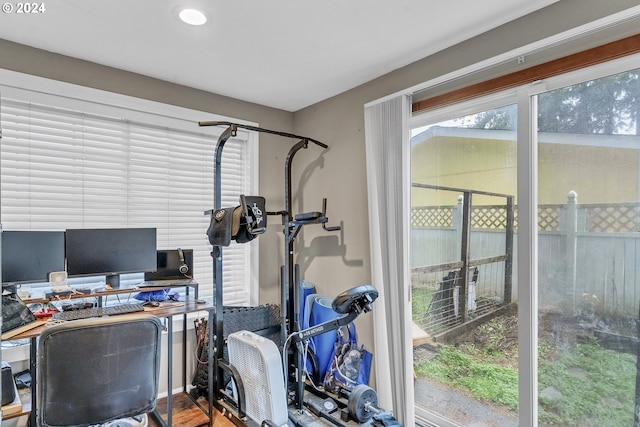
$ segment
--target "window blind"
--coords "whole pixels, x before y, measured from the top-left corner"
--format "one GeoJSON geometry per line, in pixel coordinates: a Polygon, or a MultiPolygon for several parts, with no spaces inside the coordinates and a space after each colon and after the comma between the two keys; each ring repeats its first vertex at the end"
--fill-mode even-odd
{"type": "MultiPolygon", "coordinates": [[[[78,108],[68,107],[74,104],[68,98],[45,96],[46,102],[35,102],[28,97],[5,97],[0,98],[1,153],[1,218],[3,230],[62,230],[73,228],[156,227],[158,249],[194,249],[194,277],[200,284],[200,296],[212,294],[212,261],[206,232],[210,218],[203,212],[213,208],[214,192],[214,154],[217,137],[224,129],[198,128],[197,121],[201,119],[196,113],[191,121],[182,121],[118,106],[108,107],[96,103],[95,108],[87,100],[77,100],[78,108]]],[[[222,171],[222,206],[236,206],[240,194],[251,194],[253,181],[251,164],[255,149],[247,132],[238,132],[238,136],[228,141],[223,152],[222,171]]],[[[232,244],[224,253],[224,304],[241,305],[249,303],[251,245],[232,244]]],[[[129,283],[141,280],[142,275],[122,275],[129,283]]],[[[71,280],[71,285],[98,279],[94,277],[71,280]]]]}

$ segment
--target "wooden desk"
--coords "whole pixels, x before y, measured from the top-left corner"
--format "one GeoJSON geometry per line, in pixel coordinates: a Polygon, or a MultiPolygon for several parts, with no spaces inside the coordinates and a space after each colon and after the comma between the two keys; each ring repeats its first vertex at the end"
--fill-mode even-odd
{"type": "MultiPolygon", "coordinates": [[[[186,394],[186,369],[187,315],[191,313],[206,312],[208,316],[208,320],[212,325],[215,306],[210,300],[198,300],[198,302],[193,298],[189,298],[184,301],[161,303],[159,307],[145,307],[145,312],[166,319],[165,325],[167,330],[167,403],[166,420],[156,420],[160,425],[172,426],[172,409],[173,405],[172,386],[172,371],[173,348],[172,344],[173,332],[173,325],[172,318],[179,315],[183,316],[183,390],[186,394]]],[[[29,364],[31,375],[31,405],[24,405],[21,412],[12,414],[4,419],[13,418],[24,415],[29,415],[29,422],[31,426],[37,425],[36,414],[37,403],[35,394],[37,375],[37,338],[47,326],[45,325],[26,331],[11,338],[11,340],[30,339],[30,360],[29,364]]],[[[107,291],[99,294],[93,294],[90,296],[110,296],[111,292],[107,291]]],[[[128,293],[141,291],[138,289],[130,289],[128,293]]],[[[144,288],[146,292],[155,288],[144,288]]],[[[116,290],[117,293],[123,293],[123,290],[116,290]]]]}

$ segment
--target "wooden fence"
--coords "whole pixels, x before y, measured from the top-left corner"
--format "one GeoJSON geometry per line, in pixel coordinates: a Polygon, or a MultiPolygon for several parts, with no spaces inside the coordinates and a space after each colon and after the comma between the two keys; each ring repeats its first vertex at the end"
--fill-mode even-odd
{"type": "MultiPolygon", "coordinates": [[[[565,205],[540,205],[538,211],[539,239],[539,301],[541,308],[578,311],[585,310],[611,315],[637,316],[640,302],[640,203],[590,204],[578,205],[576,193],[571,192],[565,205]]],[[[458,239],[462,207],[460,202],[457,206],[415,207],[412,213],[412,270],[418,286],[428,282],[418,274],[421,266],[445,263],[459,256],[458,239]]],[[[471,223],[469,246],[474,258],[490,257],[502,252],[505,246],[506,206],[479,206],[471,208],[471,223]]],[[[488,280],[486,288],[496,300],[506,298],[501,293],[500,275],[480,268],[478,284],[488,280]]],[[[511,298],[517,301],[517,251],[513,253],[513,280],[511,298]]],[[[514,210],[514,247],[517,247],[517,209],[514,210]]],[[[429,280],[441,280],[440,276],[429,280]]]]}

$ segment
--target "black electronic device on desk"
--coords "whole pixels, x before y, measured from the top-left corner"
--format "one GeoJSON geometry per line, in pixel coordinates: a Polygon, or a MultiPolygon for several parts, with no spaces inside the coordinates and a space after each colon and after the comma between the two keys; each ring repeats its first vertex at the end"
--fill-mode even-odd
{"type": "Polygon", "coordinates": [[[177,248],[169,250],[157,250],[157,267],[156,271],[145,273],[144,282],[138,285],[138,287],[174,287],[195,285],[196,283],[193,279],[193,250],[177,248]]]}
{"type": "Polygon", "coordinates": [[[193,250],[177,248],[170,250],[157,250],[156,255],[156,261],[157,267],[155,271],[145,272],[145,281],[170,280],[191,279],[193,275],[193,250]]]}

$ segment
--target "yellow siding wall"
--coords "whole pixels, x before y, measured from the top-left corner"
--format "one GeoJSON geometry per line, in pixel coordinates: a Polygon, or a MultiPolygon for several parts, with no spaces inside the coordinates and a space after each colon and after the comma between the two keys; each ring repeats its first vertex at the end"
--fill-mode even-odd
{"type": "MultiPolygon", "coordinates": [[[[539,176],[539,204],[566,204],[568,192],[577,191],[579,203],[633,202],[638,200],[638,150],[631,149],[545,143],[540,141],[538,162],[539,176]]],[[[413,182],[512,195],[516,195],[517,184],[516,167],[516,144],[511,141],[437,136],[413,146],[411,162],[413,182]]],[[[412,193],[412,206],[451,205],[456,203],[459,193],[415,189],[412,193]]],[[[497,201],[493,198],[474,196],[474,204],[491,204],[497,201]]]]}

